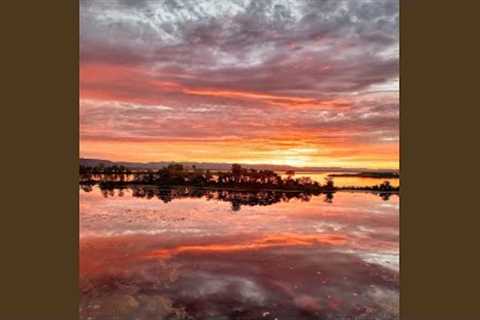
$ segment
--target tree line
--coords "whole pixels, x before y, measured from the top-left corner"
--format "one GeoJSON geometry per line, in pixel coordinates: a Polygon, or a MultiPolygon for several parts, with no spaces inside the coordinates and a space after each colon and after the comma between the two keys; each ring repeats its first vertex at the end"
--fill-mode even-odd
{"type": "Polygon", "coordinates": [[[367,187],[355,187],[341,188],[335,187],[332,179],[327,179],[323,185],[309,177],[294,178],[295,172],[291,170],[286,172],[286,178],[271,170],[260,170],[244,168],[238,164],[233,164],[230,171],[222,171],[214,172],[193,166],[188,170],[181,164],[172,164],[157,170],[132,170],[123,166],[104,166],[100,164],[94,167],[80,166],[80,183],[85,185],[98,183],[103,187],[114,187],[124,185],[151,185],[167,187],[176,186],[186,186],[210,188],[226,188],[255,190],[264,189],[293,190],[324,192],[331,192],[341,189],[366,190],[384,192],[393,192],[398,191],[398,187],[394,187],[387,181],[377,186],[367,187]]]}
{"type": "Polygon", "coordinates": [[[237,164],[233,164],[231,170],[227,172],[214,172],[194,167],[190,170],[185,169],[182,164],[171,164],[163,168],[156,170],[131,170],[123,166],[101,166],[92,167],[80,166],[80,182],[84,184],[91,184],[98,183],[102,185],[137,184],[164,186],[195,186],[199,187],[250,188],[290,189],[294,190],[301,189],[333,189],[333,181],[329,181],[323,186],[307,177],[303,177],[294,179],[290,174],[284,179],[277,173],[271,170],[260,170],[244,168],[237,164]]]}

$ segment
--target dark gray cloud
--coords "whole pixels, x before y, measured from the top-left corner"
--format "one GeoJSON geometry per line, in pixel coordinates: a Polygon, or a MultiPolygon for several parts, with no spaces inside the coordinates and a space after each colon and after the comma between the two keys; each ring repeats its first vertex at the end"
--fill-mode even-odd
{"type": "Polygon", "coordinates": [[[175,70],[178,75],[190,75],[189,80],[178,78],[171,79],[190,85],[232,87],[248,90],[272,92],[298,88],[320,96],[362,90],[375,83],[382,83],[398,77],[398,1],[219,1],[173,1],[137,1],[83,2],[81,12],[81,53],[82,63],[107,63],[123,65],[141,65],[154,66],[160,78],[164,76],[162,71],[175,70]]]}

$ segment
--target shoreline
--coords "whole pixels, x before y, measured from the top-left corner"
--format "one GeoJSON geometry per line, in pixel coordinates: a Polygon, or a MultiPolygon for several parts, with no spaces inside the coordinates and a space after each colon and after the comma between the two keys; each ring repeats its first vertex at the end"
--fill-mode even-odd
{"type": "MultiPolygon", "coordinates": [[[[370,187],[357,187],[353,186],[345,187],[335,187],[332,189],[325,189],[321,188],[317,189],[286,189],[264,188],[252,188],[220,186],[204,186],[182,185],[161,185],[138,183],[125,182],[121,183],[117,182],[109,182],[109,185],[102,189],[116,189],[132,187],[142,187],[153,188],[159,190],[164,190],[166,191],[174,189],[188,188],[194,190],[217,191],[248,192],[277,192],[300,193],[304,192],[312,194],[316,193],[321,194],[340,192],[364,192],[378,194],[400,194],[400,189],[388,190],[375,190],[370,187]]],[[[97,186],[101,189],[100,182],[90,183],[92,182],[80,182],[79,185],[97,186]]]]}

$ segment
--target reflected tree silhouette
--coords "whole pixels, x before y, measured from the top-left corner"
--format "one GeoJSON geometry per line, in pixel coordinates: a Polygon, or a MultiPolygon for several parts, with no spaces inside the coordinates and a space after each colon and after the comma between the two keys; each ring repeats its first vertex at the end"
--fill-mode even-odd
{"type": "Polygon", "coordinates": [[[325,193],[325,199],[324,201],[328,203],[332,203],[333,201],[334,195],[333,197],[333,192],[327,192],[329,193],[325,193]]]}
{"type": "Polygon", "coordinates": [[[380,193],[379,195],[384,201],[388,201],[390,198],[392,194],[390,193],[383,192],[385,193],[380,193]]]}
{"type": "MultiPolygon", "coordinates": [[[[114,197],[116,196],[123,197],[126,190],[134,197],[148,199],[156,198],[164,203],[168,203],[176,199],[189,198],[202,198],[208,201],[214,200],[232,203],[232,211],[239,211],[242,206],[267,206],[282,202],[288,202],[293,199],[300,201],[308,202],[315,196],[324,195],[324,202],[329,203],[334,203],[334,191],[330,192],[311,193],[307,192],[266,191],[243,191],[203,189],[188,187],[162,188],[154,186],[134,185],[119,188],[108,185],[100,185],[100,190],[104,197],[114,197]]],[[[376,192],[383,200],[388,201],[393,193],[385,192],[376,192]]],[[[81,189],[86,192],[92,192],[92,185],[82,185],[81,189]]]]}
{"type": "MultiPolygon", "coordinates": [[[[288,202],[292,199],[308,202],[315,196],[324,195],[324,202],[333,204],[335,191],[325,192],[313,192],[273,191],[243,191],[212,189],[203,189],[192,187],[185,187],[163,188],[154,186],[140,185],[130,185],[122,187],[117,187],[106,184],[100,184],[99,187],[104,197],[124,196],[126,189],[133,197],[149,199],[155,198],[165,203],[169,203],[175,199],[190,198],[202,198],[208,201],[213,200],[232,203],[232,211],[239,211],[242,206],[267,206],[282,202],[288,202]]],[[[374,192],[386,201],[393,195],[389,192],[374,192]]],[[[92,192],[92,185],[81,185],[81,189],[86,192],[92,192]]]]}
{"type": "MultiPolygon", "coordinates": [[[[168,203],[176,199],[191,198],[204,199],[208,201],[214,200],[231,203],[231,207],[234,212],[240,211],[242,206],[269,206],[281,202],[288,202],[293,199],[308,202],[315,196],[324,195],[324,201],[327,203],[333,203],[335,192],[328,192],[312,194],[307,192],[260,191],[243,191],[221,190],[210,190],[186,187],[168,188],[161,188],[153,186],[145,186],[136,185],[123,188],[117,188],[109,186],[101,186],[100,189],[104,197],[124,196],[126,189],[134,197],[149,199],[156,198],[164,203],[168,203]]],[[[391,193],[379,193],[378,195],[385,201],[389,200],[391,193]]],[[[87,192],[91,192],[91,186],[83,188],[87,192]]]]}
{"type": "MultiPolygon", "coordinates": [[[[292,199],[296,199],[302,201],[310,201],[313,195],[305,192],[258,191],[256,192],[244,191],[218,190],[210,190],[186,187],[168,188],[161,188],[153,186],[147,186],[135,185],[122,188],[118,188],[107,185],[100,185],[100,189],[104,197],[124,196],[126,189],[130,192],[133,197],[149,199],[157,198],[163,202],[168,203],[175,199],[190,198],[203,198],[208,201],[213,200],[222,201],[231,203],[233,211],[239,211],[242,206],[268,206],[280,202],[287,202],[292,199]]],[[[91,191],[91,186],[85,188],[91,191]]]]}
{"type": "Polygon", "coordinates": [[[240,211],[241,207],[241,203],[240,203],[237,201],[233,200],[231,203],[232,211],[235,212],[240,211]]]}
{"type": "Polygon", "coordinates": [[[93,185],[91,184],[80,184],[80,188],[85,192],[91,192],[93,189],[93,185]]]}

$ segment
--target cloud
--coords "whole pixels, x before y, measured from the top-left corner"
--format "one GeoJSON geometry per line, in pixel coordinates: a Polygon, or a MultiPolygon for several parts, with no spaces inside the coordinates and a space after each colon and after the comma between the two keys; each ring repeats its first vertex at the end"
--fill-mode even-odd
{"type": "Polygon", "coordinates": [[[95,138],[155,140],[209,138],[213,136],[246,139],[276,138],[282,135],[307,136],[312,141],[327,143],[325,137],[343,137],[335,142],[343,143],[352,150],[365,144],[380,146],[398,141],[398,0],[348,1],[273,0],[269,1],[215,1],[171,0],[167,1],[82,1],[80,11],[80,85],[82,121],[81,137],[95,138]],[[157,110],[147,107],[164,105],[171,110],[157,110]],[[130,105],[145,106],[135,109],[124,107],[130,105]]]}

